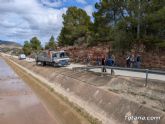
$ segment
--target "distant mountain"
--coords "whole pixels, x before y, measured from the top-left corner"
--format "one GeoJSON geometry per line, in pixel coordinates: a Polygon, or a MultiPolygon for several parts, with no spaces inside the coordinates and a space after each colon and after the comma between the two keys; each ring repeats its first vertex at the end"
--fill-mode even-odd
{"type": "Polygon", "coordinates": [[[6,41],[0,40],[0,47],[4,47],[15,48],[21,48],[22,46],[18,43],[11,41],[6,41]]]}

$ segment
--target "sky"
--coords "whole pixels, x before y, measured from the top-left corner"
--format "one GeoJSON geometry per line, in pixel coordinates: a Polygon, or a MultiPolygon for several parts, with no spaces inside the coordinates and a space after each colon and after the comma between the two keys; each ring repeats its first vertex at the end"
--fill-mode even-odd
{"type": "Polygon", "coordinates": [[[92,12],[96,11],[95,10],[94,6],[96,2],[100,1],[98,0],[0,0],[0,40],[14,41],[19,43],[22,44],[27,40],[29,41],[34,36],[38,37],[40,41],[44,44],[49,41],[49,39],[52,35],[57,39],[63,25],[62,23],[63,21],[62,14],[66,13],[68,7],[72,6],[76,6],[83,9],[87,12],[88,15],[92,17],[92,12]]]}

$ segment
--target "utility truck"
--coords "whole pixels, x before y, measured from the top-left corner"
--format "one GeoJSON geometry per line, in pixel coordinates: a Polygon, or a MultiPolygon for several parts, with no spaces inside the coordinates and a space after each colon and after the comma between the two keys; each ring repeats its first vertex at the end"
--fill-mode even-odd
{"type": "Polygon", "coordinates": [[[56,67],[57,66],[66,66],[70,64],[69,62],[70,58],[68,57],[65,51],[56,51],[49,50],[41,52],[36,56],[36,64],[40,64],[39,63],[43,66],[48,65],[52,65],[56,67]]]}

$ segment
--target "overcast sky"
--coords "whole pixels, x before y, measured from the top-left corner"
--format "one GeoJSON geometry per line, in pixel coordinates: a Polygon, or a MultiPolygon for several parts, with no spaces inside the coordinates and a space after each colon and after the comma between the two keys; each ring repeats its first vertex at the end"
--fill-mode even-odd
{"type": "Polygon", "coordinates": [[[17,42],[22,44],[25,40],[29,40],[34,36],[36,36],[41,40],[42,44],[43,44],[48,41],[51,35],[54,35],[55,39],[58,36],[62,27],[62,23],[63,19],[62,18],[62,14],[64,14],[69,6],[75,6],[79,7],[83,9],[87,12],[88,15],[92,16],[92,12],[94,11],[94,7],[95,3],[100,0],[0,0],[0,40],[16,41],[17,42]]]}

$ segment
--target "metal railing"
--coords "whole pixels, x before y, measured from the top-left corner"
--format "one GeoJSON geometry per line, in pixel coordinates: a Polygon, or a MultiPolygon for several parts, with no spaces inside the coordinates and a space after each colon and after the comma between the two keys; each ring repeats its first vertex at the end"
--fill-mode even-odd
{"type": "Polygon", "coordinates": [[[84,67],[78,67],[76,68],[82,69],[88,71],[92,70],[90,69],[95,69],[99,68],[102,69],[103,67],[107,69],[111,69],[111,73],[109,74],[113,75],[114,70],[120,70],[127,71],[138,72],[145,73],[145,82],[144,86],[147,86],[148,82],[148,74],[154,74],[165,75],[165,71],[159,70],[144,69],[131,68],[119,67],[105,66],[88,66],[84,67]]]}

